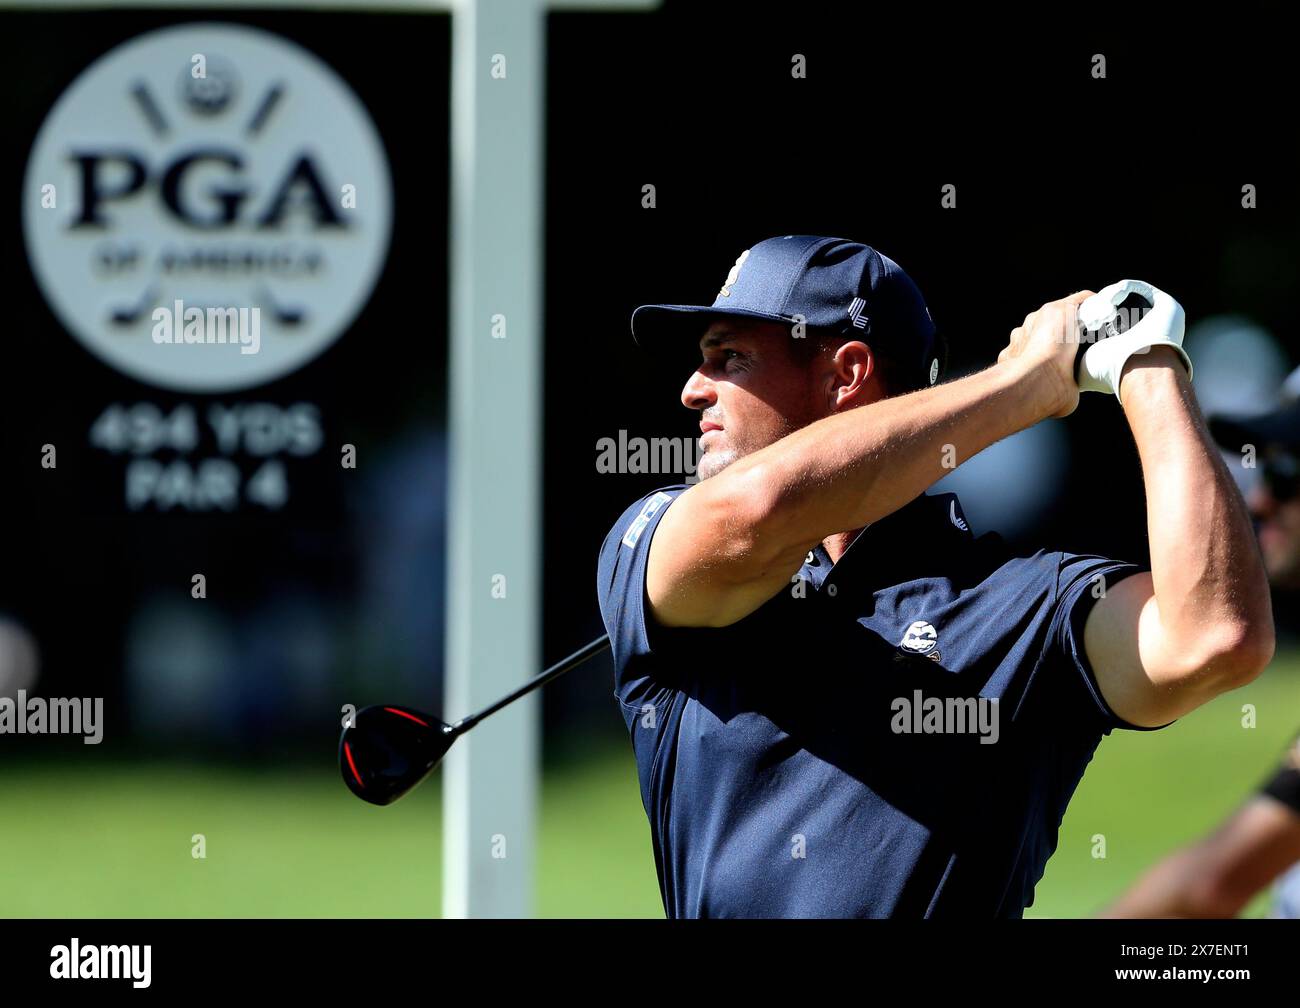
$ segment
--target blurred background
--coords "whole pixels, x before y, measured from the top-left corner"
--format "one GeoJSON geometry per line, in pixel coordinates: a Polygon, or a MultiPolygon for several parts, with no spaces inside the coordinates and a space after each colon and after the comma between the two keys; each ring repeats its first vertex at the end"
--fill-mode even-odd
{"type": "MultiPolygon", "coordinates": [[[[196,393],[139,381],[87,351],[47,302],[28,249],[19,198],[5,204],[2,276],[11,313],[0,426],[9,488],[0,500],[7,536],[0,586],[0,695],[104,696],[105,741],[0,734],[0,916],[431,916],[439,912],[439,777],[383,813],[352,799],[335,766],[340,705],[394,701],[443,713],[443,672],[447,475],[448,15],[227,9],[60,11],[0,9],[7,191],[20,194],[35,139],[60,96],[92,62],[125,41],[165,26],[208,20],[255,26],[305,47],[344,80],[371,118],[391,174],[392,226],[381,275],[343,335],[293,372],[231,393],[196,393]],[[245,484],[275,488],[227,507],[191,497],[127,493],[132,460],[195,464],[203,457],[233,463],[245,484]],[[240,437],[226,444],[203,421],[217,408],[238,416],[240,437]],[[164,430],[195,416],[199,441],[183,449],[164,430]],[[215,837],[207,859],[190,857],[190,835],[215,837]],[[191,599],[191,576],[205,573],[210,597],[191,599]],[[58,446],[57,469],[39,467],[44,444],[58,446]],[[357,468],[339,466],[340,444],[356,446],[357,468]]],[[[1281,72],[1267,22],[1230,35],[1199,22],[1112,32],[1105,14],[1013,32],[985,17],[798,12],[767,19],[747,6],[671,3],[648,13],[563,12],[546,15],[544,467],[542,653],[550,663],[602,633],[594,592],[595,554],[610,525],[633,499],[685,476],[598,472],[597,441],[613,436],[690,438],[699,428],[677,397],[690,371],[638,356],[627,320],[641,302],[708,303],[740,251],[769,235],[817,232],[865,241],[896,260],[916,279],[951,347],[949,378],[990,365],[1012,328],[1043,302],[1129,276],[1154,282],[1185,305],[1199,396],[1209,412],[1265,412],[1300,359],[1300,220],[1290,136],[1271,111],[1281,72]],[[1094,53],[1107,55],[1107,79],[1090,77],[1094,53]]],[[[1117,733],[1103,743],[1075,798],[1029,916],[1088,916],[1155,859],[1219,821],[1270,769],[1300,722],[1300,669],[1293,599],[1278,598],[1280,656],[1262,678],[1154,735],[1117,733]],[[1243,703],[1257,706],[1258,727],[1240,727],[1243,703]],[[1095,833],[1108,836],[1108,858],[1090,856],[1095,833]]],[[[662,916],[649,834],[606,657],[546,689],[536,908],[542,916],[662,916]]],[[[960,494],[975,533],[996,530],[1016,542],[1145,561],[1145,516],[1137,456],[1116,403],[1090,395],[1069,420],[1048,422],[990,449],[943,482],[960,494]]]]}

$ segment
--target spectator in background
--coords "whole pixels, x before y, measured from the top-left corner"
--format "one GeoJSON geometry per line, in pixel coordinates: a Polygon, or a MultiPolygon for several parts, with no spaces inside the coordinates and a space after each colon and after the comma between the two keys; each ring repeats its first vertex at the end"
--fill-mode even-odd
{"type": "MultiPolygon", "coordinates": [[[[1237,916],[1257,894],[1279,878],[1272,916],[1300,919],[1300,738],[1298,734],[1272,775],[1234,812],[1211,833],[1158,862],[1103,915],[1128,918],[1224,918],[1237,916]]],[[[1248,496],[1266,569],[1275,594],[1274,611],[1280,632],[1300,627],[1295,602],[1300,585],[1300,372],[1299,368],[1286,380],[1284,405],[1273,413],[1247,420],[1212,419],[1209,429],[1226,451],[1245,454],[1251,445],[1261,478],[1248,496]]]]}

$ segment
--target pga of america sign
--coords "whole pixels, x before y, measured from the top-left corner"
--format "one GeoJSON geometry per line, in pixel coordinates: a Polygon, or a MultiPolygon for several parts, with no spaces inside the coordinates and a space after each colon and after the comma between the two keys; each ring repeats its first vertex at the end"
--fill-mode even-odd
{"type": "Polygon", "coordinates": [[[365,108],[342,80],[314,55],[278,36],[246,26],[199,23],[166,28],[126,41],[89,66],[59,98],[37,134],[23,181],[24,232],[33,272],[49,305],[65,328],[98,358],[131,377],[168,390],[214,393],[246,389],[291,373],[319,355],[349,327],[370,296],[386,259],[391,228],[392,186],[383,146],[365,108]],[[181,302],[202,315],[257,312],[257,351],[248,333],[229,343],[205,338],[158,338],[158,314],[181,302]]]}

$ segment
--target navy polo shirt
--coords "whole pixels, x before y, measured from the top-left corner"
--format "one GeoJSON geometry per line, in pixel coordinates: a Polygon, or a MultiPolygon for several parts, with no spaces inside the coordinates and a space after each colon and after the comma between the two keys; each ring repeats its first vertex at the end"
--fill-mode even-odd
{"type": "Polygon", "coordinates": [[[1124,723],[1105,704],[1083,650],[1083,625],[1091,605],[1107,586],[1143,568],[1098,557],[1046,551],[1017,556],[997,534],[972,535],[954,494],[923,495],[862,531],[835,565],[819,544],[790,584],[745,619],[725,628],[665,628],[649,616],[645,590],[646,559],[656,526],[685,485],[650,494],[627,509],[604,541],[599,558],[598,595],[613,654],[616,694],[632,741],[665,910],[669,917],[1021,917],[1054,849],[1063,812],[1101,738],[1124,723]]]}

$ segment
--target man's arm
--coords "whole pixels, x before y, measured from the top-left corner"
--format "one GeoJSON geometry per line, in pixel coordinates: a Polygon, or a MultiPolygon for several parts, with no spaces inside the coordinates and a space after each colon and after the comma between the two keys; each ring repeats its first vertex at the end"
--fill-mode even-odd
{"type": "Polygon", "coordinates": [[[788,583],[810,548],[833,533],[861,528],[897,510],[965,460],[999,440],[1050,416],[1065,416],[1077,406],[1078,392],[1073,375],[1077,305],[1092,293],[1085,291],[1046,306],[1027,317],[994,367],[952,383],[850,409],[815,422],[738,461],[683,493],[665,513],[652,540],[648,561],[647,592],[654,618],[666,626],[725,626],[746,617],[788,583]]]}
{"type": "Polygon", "coordinates": [[[1268,795],[1256,795],[1207,837],[1166,857],[1140,878],[1120,899],[1101,915],[1122,918],[1227,918],[1237,916],[1254,896],[1300,859],[1300,814],[1268,795]]]}
{"type": "Polygon", "coordinates": [[[1089,613],[1084,634],[1085,648],[1105,700],[1116,714],[1132,724],[1149,727],[1171,722],[1221,693],[1251,681],[1271,660],[1274,644],[1271,605],[1266,577],[1245,506],[1208,433],[1184,369],[1171,349],[1158,347],[1130,359],[1122,378],[1123,405],[1139,452],[1146,491],[1151,573],[1132,576],[1109,588],[1089,613]]]}

